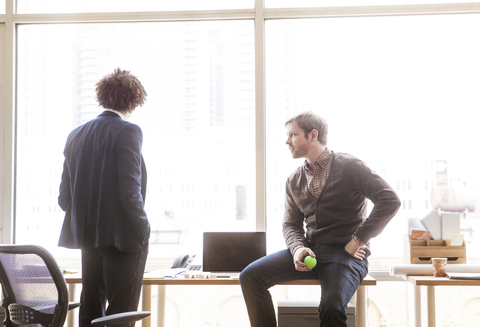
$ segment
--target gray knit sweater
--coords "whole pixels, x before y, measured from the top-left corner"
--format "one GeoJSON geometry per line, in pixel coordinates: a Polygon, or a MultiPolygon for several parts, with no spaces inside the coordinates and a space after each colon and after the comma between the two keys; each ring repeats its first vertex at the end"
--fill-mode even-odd
{"type": "Polygon", "coordinates": [[[367,244],[367,254],[370,255],[369,240],[380,234],[390,220],[394,217],[400,206],[400,200],[392,188],[362,161],[350,155],[343,153],[336,153],[332,151],[332,158],[331,169],[325,185],[317,200],[308,190],[306,174],[303,164],[288,177],[286,184],[285,211],[283,223],[283,233],[287,247],[292,251],[299,245],[306,246],[313,243],[334,244],[345,246],[351,239],[353,235],[357,236],[361,241],[367,244]],[[367,198],[373,202],[374,206],[368,217],[366,212],[367,204],[367,198]]]}

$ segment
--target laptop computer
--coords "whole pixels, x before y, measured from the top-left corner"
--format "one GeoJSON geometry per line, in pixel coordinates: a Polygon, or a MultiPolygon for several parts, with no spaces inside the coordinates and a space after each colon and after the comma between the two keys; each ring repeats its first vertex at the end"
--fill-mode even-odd
{"type": "Polygon", "coordinates": [[[204,232],[203,237],[203,262],[199,264],[197,259],[194,260],[195,256],[189,256],[187,265],[185,270],[181,271],[178,275],[202,273],[204,272],[213,274],[219,277],[228,277],[238,275],[247,266],[252,262],[266,255],[266,232],[204,232]]]}
{"type": "Polygon", "coordinates": [[[203,237],[203,271],[213,273],[239,273],[252,262],[266,255],[266,232],[204,232],[203,237]]]}

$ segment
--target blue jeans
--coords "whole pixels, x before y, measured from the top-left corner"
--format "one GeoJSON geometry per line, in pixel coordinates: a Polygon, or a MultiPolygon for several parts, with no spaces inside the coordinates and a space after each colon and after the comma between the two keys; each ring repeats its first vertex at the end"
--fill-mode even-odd
{"type": "Polygon", "coordinates": [[[321,299],[319,307],[320,327],[343,327],[347,326],[347,320],[346,309],[348,304],[361,282],[368,273],[368,259],[359,260],[354,258],[347,253],[342,245],[333,245],[315,244],[310,247],[316,253],[317,265],[312,271],[302,272],[296,270],[291,253],[287,249],[269,255],[257,260],[244,269],[240,276],[240,282],[250,321],[252,327],[273,327],[277,326],[275,311],[269,288],[277,284],[293,280],[308,279],[319,279],[321,286],[321,299]]]}

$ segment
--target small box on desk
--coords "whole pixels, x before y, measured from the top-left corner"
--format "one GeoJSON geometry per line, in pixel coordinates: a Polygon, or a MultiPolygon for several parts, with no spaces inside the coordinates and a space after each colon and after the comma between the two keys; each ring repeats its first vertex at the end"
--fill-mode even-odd
{"type": "Polygon", "coordinates": [[[432,264],[431,258],[448,258],[448,264],[459,264],[466,263],[466,248],[464,240],[461,246],[450,246],[451,240],[413,240],[407,235],[409,245],[409,255],[411,264],[432,264]]]}

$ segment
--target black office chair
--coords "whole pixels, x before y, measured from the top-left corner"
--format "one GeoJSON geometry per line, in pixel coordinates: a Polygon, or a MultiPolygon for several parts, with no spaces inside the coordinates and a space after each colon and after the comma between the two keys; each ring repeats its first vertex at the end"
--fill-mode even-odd
{"type": "MultiPolygon", "coordinates": [[[[3,295],[2,305],[5,309],[5,316],[4,326],[13,327],[17,325],[26,325],[50,327],[63,327],[68,311],[78,307],[80,303],[69,302],[67,286],[64,277],[52,255],[44,248],[34,245],[0,245],[0,281],[2,285],[3,295]]],[[[99,326],[125,324],[129,324],[149,316],[151,312],[145,311],[114,314],[92,320],[92,326],[99,326]]]]}

